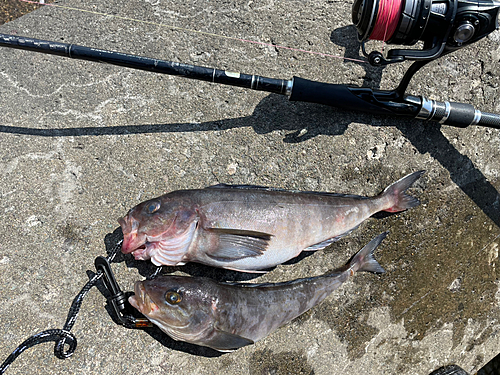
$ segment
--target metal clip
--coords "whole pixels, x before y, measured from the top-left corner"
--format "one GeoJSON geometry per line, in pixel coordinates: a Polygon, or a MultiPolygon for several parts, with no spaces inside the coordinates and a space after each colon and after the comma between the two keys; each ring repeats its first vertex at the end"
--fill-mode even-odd
{"type": "Polygon", "coordinates": [[[141,314],[128,303],[128,297],[130,293],[124,293],[118,285],[111,268],[109,261],[104,257],[100,256],[95,259],[95,266],[97,271],[103,273],[103,283],[110,293],[110,296],[106,299],[115,312],[116,316],[121,324],[128,328],[143,328],[152,327],[153,325],[148,319],[143,316],[137,317],[133,314],[139,315],[141,314]]]}

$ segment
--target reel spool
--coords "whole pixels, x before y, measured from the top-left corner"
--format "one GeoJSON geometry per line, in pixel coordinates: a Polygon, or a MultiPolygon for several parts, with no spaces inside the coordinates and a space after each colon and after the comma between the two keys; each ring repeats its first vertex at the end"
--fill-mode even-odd
{"type": "Polygon", "coordinates": [[[407,60],[432,60],[477,41],[498,28],[498,17],[500,9],[500,1],[490,0],[355,0],[352,10],[352,20],[358,32],[358,39],[362,44],[362,51],[372,65],[378,66],[407,60]],[[367,54],[364,43],[370,40],[381,40],[388,44],[413,45],[419,41],[424,41],[422,50],[412,49],[393,49],[388,51],[386,59],[378,50],[367,54]]]}

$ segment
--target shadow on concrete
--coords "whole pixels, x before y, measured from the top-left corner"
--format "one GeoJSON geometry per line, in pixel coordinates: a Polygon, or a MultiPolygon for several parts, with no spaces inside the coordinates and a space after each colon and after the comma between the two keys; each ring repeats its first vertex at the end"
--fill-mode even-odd
{"type": "MultiPolygon", "coordinates": [[[[361,55],[361,46],[356,37],[357,33],[356,27],[352,25],[347,26],[336,29],[331,33],[330,40],[335,44],[344,48],[345,47],[344,58],[360,60],[366,60],[366,57],[361,55]]],[[[363,78],[362,86],[374,89],[380,88],[381,79],[384,67],[375,67],[367,63],[362,63],[354,61],[350,61],[348,62],[360,65],[365,71],[365,75],[363,78]]]]}
{"type": "Polygon", "coordinates": [[[219,357],[227,353],[217,351],[211,348],[188,343],[174,340],[167,335],[155,326],[153,327],[142,330],[160,343],[164,346],[168,348],[173,350],[180,351],[193,355],[207,357],[219,357]]]}
{"type": "Polygon", "coordinates": [[[451,180],[500,228],[500,194],[468,157],[459,152],[440,131],[440,125],[436,124],[431,126],[424,125],[411,129],[407,126],[395,125],[403,134],[418,150],[422,154],[428,153],[444,167],[449,172],[451,180]]]}
{"type": "Polygon", "coordinates": [[[20,127],[16,126],[0,125],[0,133],[5,133],[45,137],[94,136],[165,133],[178,132],[218,131],[236,128],[251,127],[258,134],[266,134],[278,130],[288,130],[293,132],[285,136],[284,142],[295,143],[310,139],[320,134],[329,135],[340,135],[344,133],[351,122],[356,121],[369,122],[371,115],[360,115],[315,104],[289,102],[285,96],[270,94],[257,105],[251,116],[198,123],[143,124],[136,125],[93,127],[81,127],[53,129],[20,127]]]}

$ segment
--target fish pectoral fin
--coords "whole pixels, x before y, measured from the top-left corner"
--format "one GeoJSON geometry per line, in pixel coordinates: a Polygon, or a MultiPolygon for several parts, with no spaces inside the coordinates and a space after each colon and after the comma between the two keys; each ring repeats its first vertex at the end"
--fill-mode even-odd
{"type": "Polygon", "coordinates": [[[211,233],[210,234],[218,237],[218,245],[212,250],[206,253],[211,258],[223,262],[228,262],[250,257],[255,257],[263,254],[266,250],[273,235],[261,232],[233,229],[211,228],[207,230],[211,233]]]}
{"type": "Polygon", "coordinates": [[[321,250],[325,248],[334,242],[338,241],[339,240],[353,231],[359,227],[359,225],[357,225],[357,226],[339,235],[326,240],[316,244],[310,246],[304,249],[303,251],[314,251],[321,250]]]}
{"type": "Polygon", "coordinates": [[[215,327],[211,338],[207,340],[204,340],[204,345],[205,345],[222,352],[230,352],[238,349],[245,346],[250,345],[255,343],[251,340],[238,335],[223,331],[215,327]]]}

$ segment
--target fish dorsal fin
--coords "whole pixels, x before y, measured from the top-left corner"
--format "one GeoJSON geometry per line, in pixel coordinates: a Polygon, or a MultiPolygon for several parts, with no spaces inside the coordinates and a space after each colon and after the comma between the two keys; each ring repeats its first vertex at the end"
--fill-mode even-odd
{"type": "Polygon", "coordinates": [[[342,272],[338,270],[333,271],[323,275],[309,277],[273,283],[274,282],[258,283],[234,282],[221,282],[221,284],[240,287],[241,288],[279,288],[285,286],[295,285],[327,277],[334,277],[340,275],[342,272]]]}
{"type": "Polygon", "coordinates": [[[253,257],[261,255],[265,252],[273,235],[262,232],[222,228],[208,228],[209,233],[218,237],[218,246],[206,254],[214,260],[229,262],[249,257],[253,257]]]}
{"type": "Polygon", "coordinates": [[[318,195],[338,197],[342,197],[362,199],[368,199],[369,197],[362,196],[350,194],[334,193],[329,192],[311,191],[305,191],[284,189],[280,188],[268,187],[256,185],[238,185],[220,184],[209,186],[205,189],[234,189],[253,190],[257,190],[274,192],[293,193],[297,193],[318,195]]]}
{"type": "Polygon", "coordinates": [[[221,184],[214,185],[206,187],[206,189],[247,189],[266,190],[272,189],[264,186],[254,185],[233,185],[221,183],[221,184]]]}
{"type": "Polygon", "coordinates": [[[203,340],[203,344],[219,351],[224,352],[229,352],[248,345],[254,344],[254,341],[251,340],[238,335],[227,332],[214,327],[213,333],[212,337],[206,340],[203,340]]]}
{"type": "Polygon", "coordinates": [[[310,246],[304,249],[303,251],[314,251],[321,250],[325,248],[334,242],[338,241],[339,240],[353,231],[359,227],[359,225],[357,225],[357,226],[341,234],[321,242],[310,246]]]}

